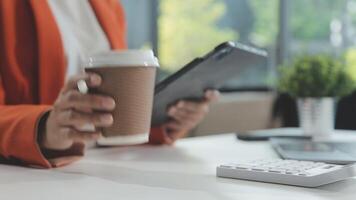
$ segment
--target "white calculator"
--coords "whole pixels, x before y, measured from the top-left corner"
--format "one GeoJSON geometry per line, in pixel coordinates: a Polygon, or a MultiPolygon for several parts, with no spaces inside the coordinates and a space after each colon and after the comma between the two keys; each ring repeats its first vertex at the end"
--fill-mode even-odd
{"type": "Polygon", "coordinates": [[[345,165],[329,164],[321,162],[302,161],[292,160],[272,159],[270,160],[257,160],[245,162],[224,164],[217,167],[217,176],[219,177],[240,179],[264,182],[274,183],[307,187],[316,187],[342,180],[352,177],[356,175],[356,164],[345,165]]]}

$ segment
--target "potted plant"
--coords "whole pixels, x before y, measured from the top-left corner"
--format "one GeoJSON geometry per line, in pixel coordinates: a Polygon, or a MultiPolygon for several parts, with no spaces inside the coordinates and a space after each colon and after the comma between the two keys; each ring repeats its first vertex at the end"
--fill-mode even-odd
{"type": "Polygon", "coordinates": [[[334,128],[335,114],[335,103],[337,98],[351,93],[355,88],[355,83],[351,76],[347,72],[343,62],[326,55],[314,55],[310,56],[305,56],[297,58],[290,66],[284,66],[281,70],[280,77],[278,85],[281,92],[285,92],[297,99],[298,112],[300,125],[306,135],[311,135],[316,137],[320,136],[321,137],[330,136],[334,128]]]}

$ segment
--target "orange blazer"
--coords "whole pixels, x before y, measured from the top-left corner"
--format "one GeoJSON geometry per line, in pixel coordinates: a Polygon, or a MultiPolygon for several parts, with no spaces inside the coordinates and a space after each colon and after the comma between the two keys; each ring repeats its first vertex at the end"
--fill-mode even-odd
{"type": "MultiPolygon", "coordinates": [[[[0,0],[0,7],[0,156],[3,160],[19,162],[26,165],[45,168],[60,166],[70,163],[82,156],[84,145],[75,143],[70,149],[63,151],[42,152],[37,143],[37,126],[42,115],[49,110],[56,99],[64,83],[66,71],[66,61],[59,30],[46,0],[0,0]]],[[[90,0],[91,5],[110,43],[112,49],[126,49],[125,34],[125,22],[123,9],[118,0],[90,0]]],[[[156,143],[160,143],[165,134],[162,128],[152,128],[150,140],[156,143]]]]}

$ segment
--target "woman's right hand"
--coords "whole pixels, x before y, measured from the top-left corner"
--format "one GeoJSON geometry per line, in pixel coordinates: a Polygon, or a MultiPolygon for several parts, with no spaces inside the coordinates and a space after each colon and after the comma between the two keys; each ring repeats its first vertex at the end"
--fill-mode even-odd
{"type": "Polygon", "coordinates": [[[59,96],[54,104],[53,109],[49,114],[43,131],[41,137],[40,145],[42,148],[54,150],[64,150],[70,148],[74,142],[78,142],[83,143],[88,140],[96,140],[101,136],[101,132],[97,128],[111,126],[113,122],[113,117],[110,113],[115,107],[115,102],[113,98],[107,96],[88,94],[83,94],[78,91],[77,84],[78,80],[84,80],[89,88],[94,88],[100,86],[102,81],[101,77],[99,75],[91,73],[84,74],[72,77],[66,84],[61,91],[59,96]],[[92,132],[88,131],[81,131],[80,128],[88,124],[93,124],[97,130],[92,132]]]}

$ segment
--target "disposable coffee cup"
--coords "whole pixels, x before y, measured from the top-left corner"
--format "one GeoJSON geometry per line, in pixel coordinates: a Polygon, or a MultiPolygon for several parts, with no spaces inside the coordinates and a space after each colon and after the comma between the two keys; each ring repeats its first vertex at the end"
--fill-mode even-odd
{"type": "Polygon", "coordinates": [[[113,51],[92,56],[87,59],[85,66],[85,71],[95,73],[101,76],[102,80],[102,84],[97,88],[90,88],[88,93],[106,95],[114,98],[116,105],[115,109],[112,113],[114,121],[113,126],[106,128],[102,128],[103,137],[98,140],[98,145],[127,145],[140,144],[148,142],[151,123],[156,70],[159,66],[158,61],[151,50],[128,50],[124,51],[113,51]]]}

